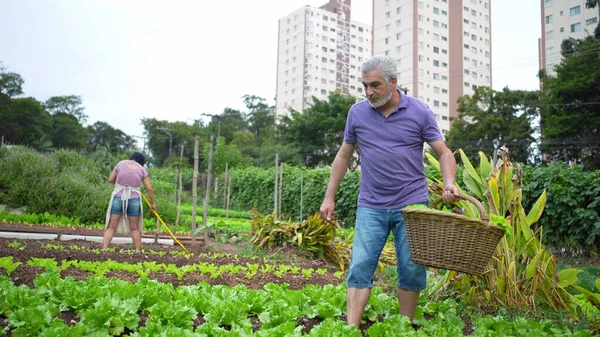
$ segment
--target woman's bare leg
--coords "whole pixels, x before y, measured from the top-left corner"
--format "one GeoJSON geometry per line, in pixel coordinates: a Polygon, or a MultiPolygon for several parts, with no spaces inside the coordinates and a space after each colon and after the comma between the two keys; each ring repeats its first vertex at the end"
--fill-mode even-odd
{"type": "Polygon", "coordinates": [[[121,216],[121,214],[111,214],[110,216],[108,228],[105,231],[103,237],[103,249],[107,249],[110,244],[117,228],[117,226],[121,216]]]}
{"type": "Polygon", "coordinates": [[[128,216],[129,223],[131,234],[132,239],[136,250],[140,250],[141,249],[141,245],[142,239],[141,232],[139,229],[139,216],[128,216]]]}

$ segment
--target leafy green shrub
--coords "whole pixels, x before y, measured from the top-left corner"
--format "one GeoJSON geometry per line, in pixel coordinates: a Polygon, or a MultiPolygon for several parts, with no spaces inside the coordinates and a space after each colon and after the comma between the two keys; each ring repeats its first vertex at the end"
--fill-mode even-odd
{"type": "Polygon", "coordinates": [[[543,190],[547,191],[548,197],[546,209],[537,226],[543,226],[543,236],[545,243],[558,248],[566,248],[574,250],[582,250],[587,252],[598,251],[600,244],[600,171],[590,172],[584,172],[581,166],[577,165],[570,167],[564,163],[559,162],[548,166],[526,169],[526,177],[530,177],[523,188],[523,202],[525,207],[531,207],[535,200],[534,196],[541,194],[543,190]]]}

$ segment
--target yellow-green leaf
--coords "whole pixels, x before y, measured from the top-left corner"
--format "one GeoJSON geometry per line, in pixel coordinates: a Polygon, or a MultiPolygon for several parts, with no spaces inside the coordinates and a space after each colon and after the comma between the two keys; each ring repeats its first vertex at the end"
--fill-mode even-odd
{"type": "Polygon", "coordinates": [[[539,249],[535,256],[534,257],[529,263],[526,268],[526,279],[530,279],[533,275],[538,266],[540,258],[544,252],[544,249],[539,249]]]}
{"type": "Polygon", "coordinates": [[[479,174],[472,165],[468,158],[461,148],[459,151],[464,167],[463,176],[463,181],[469,190],[476,195],[479,199],[483,199],[483,194],[486,188],[479,174]]]}
{"type": "Polygon", "coordinates": [[[542,193],[535,203],[527,216],[527,222],[529,226],[533,225],[534,223],[538,221],[542,214],[547,200],[547,194],[545,190],[542,193]]]}
{"type": "Polygon", "coordinates": [[[491,295],[490,291],[486,289],[485,291],[484,289],[484,294],[485,298],[489,301],[487,302],[491,302],[491,295]]]}
{"type": "Polygon", "coordinates": [[[459,151],[463,164],[469,175],[471,175],[474,179],[474,180],[480,184],[484,184],[481,178],[475,169],[466,155],[462,149],[459,150],[459,151]]]}
{"type": "Polygon", "coordinates": [[[425,155],[431,166],[432,165],[437,171],[437,172],[441,172],[439,161],[430,153],[429,152],[425,152],[425,155]]]}
{"type": "Polygon", "coordinates": [[[563,288],[568,286],[573,285],[578,281],[578,277],[577,275],[582,272],[584,271],[580,269],[570,268],[569,269],[565,269],[559,272],[558,276],[559,278],[559,286],[563,287],[563,288]]]}
{"type": "Polygon", "coordinates": [[[480,160],[480,164],[479,168],[480,174],[484,181],[489,176],[492,169],[492,166],[486,155],[481,151],[479,152],[480,160]]]}
{"type": "Polygon", "coordinates": [[[500,199],[498,183],[497,179],[493,176],[490,176],[488,180],[488,186],[492,204],[492,208],[496,211],[498,215],[503,216],[501,212],[500,205],[500,199]]]}

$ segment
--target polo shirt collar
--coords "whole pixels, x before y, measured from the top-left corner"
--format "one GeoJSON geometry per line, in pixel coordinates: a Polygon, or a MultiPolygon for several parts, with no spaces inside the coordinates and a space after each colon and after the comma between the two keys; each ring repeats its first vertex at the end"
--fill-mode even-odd
{"type": "Polygon", "coordinates": [[[399,93],[400,97],[400,101],[398,105],[397,110],[403,109],[404,108],[408,108],[408,97],[398,88],[396,88],[396,91],[399,93]]]}

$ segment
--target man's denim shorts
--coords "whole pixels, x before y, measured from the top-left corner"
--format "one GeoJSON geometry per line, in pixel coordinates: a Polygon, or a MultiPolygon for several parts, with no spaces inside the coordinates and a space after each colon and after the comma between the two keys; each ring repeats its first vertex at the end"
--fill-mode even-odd
{"type": "Polygon", "coordinates": [[[402,289],[413,291],[419,291],[426,288],[426,267],[413,262],[411,256],[403,217],[399,209],[385,210],[377,210],[359,206],[357,210],[352,253],[347,282],[348,288],[373,288],[373,276],[378,264],[379,258],[390,232],[394,233],[398,276],[397,286],[402,289]]]}
{"type": "MultiPolygon", "coordinates": [[[[127,216],[141,216],[141,206],[139,198],[128,199],[126,212],[127,216]]],[[[113,200],[111,210],[111,214],[123,214],[123,203],[121,197],[114,197],[113,200]]]]}

